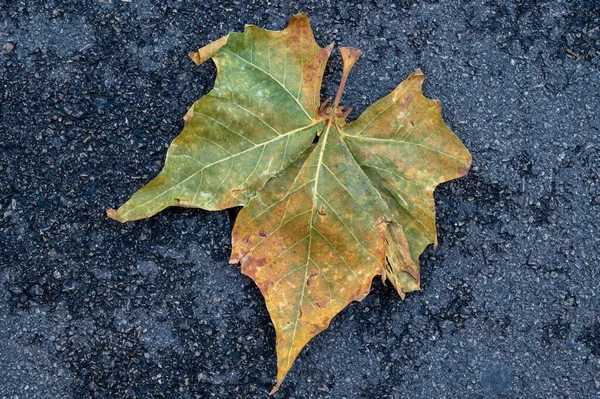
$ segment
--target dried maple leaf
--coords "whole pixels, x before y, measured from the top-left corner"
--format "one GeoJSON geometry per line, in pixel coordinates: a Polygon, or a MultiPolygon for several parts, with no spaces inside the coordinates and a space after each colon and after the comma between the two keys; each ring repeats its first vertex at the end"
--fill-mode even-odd
{"type": "Polygon", "coordinates": [[[339,103],[349,71],[362,53],[358,49],[340,48],[344,65],[342,79],[334,103],[318,103],[324,68],[333,46],[322,48],[315,42],[306,14],[297,14],[284,31],[270,31],[247,25],[243,33],[231,33],[190,55],[199,64],[212,57],[219,71],[213,90],[195,103],[185,116],[185,127],[169,148],[164,170],[117,210],[109,210],[107,215],[122,222],[148,217],[169,206],[175,205],[217,210],[243,205],[233,228],[231,263],[241,263],[243,272],[255,281],[264,297],[276,331],[278,368],[276,392],[302,348],[317,334],[327,328],[332,318],[352,301],[359,301],[368,294],[373,277],[379,275],[390,280],[400,295],[419,289],[418,257],[427,245],[436,242],[434,190],[439,183],[462,176],[470,167],[471,155],[442,120],[439,101],[424,98],[421,89],[424,76],[420,70],[414,72],[391,93],[371,106],[355,122],[345,123],[348,113],[339,103]]]}

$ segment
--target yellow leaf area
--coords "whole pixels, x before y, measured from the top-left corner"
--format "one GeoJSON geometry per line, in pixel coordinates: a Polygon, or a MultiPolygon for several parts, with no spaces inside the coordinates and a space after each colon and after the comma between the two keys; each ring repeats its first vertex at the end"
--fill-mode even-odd
{"type": "Polygon", "coordinates": [[[241,263],[242,272],[254,280],[264,297],[276,332],[277,383],[272,392],[277,390],[304,346],[314,337],[328,327],[332,319],[352,301],[361,301],[369,292],[372,279],[378,275],[393,285],[401,296],[420,287],[419,256],[428,245],[436,242],[434,190],[439,183],[465,175],[470,166],[472,156],[442,120],[440,102],[423,97],[421,88],[425,75],[418,69],[391,93],[371,106],[353,123],[344,122],[348,111],[339,105],[348,74],[361,53],[358,49],[340,48],[344,66],[341,83],[333,103],[318,101],[322,75],[332,46],[321,48],[315,43],[306,14],[297,14],[284,31],[272,32],[249,25],[243,33],[231,33],[190,55],[199,64],[212,57],[219,68],[215,88],[195,103],[185,117],[185,128],[169,149],[165,167],[159,176],[145,186],[118,210],[109,210],[109,216],[124,221],[148,217],[171,205],[187,206],[215,210],[244,204],[233,227],[231,263],[241,263]]]}

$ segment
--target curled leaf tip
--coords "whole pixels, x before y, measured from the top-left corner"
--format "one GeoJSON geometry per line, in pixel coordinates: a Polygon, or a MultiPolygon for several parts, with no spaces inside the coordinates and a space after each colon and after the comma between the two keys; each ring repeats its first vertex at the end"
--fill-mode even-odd
{"type": "Polygon", "coordinates": [[[217,51],[227,43],[229,36],[229,34],[216,40],[201,48],[194,52],[190,52],[188,55],[196,65],[200,65],[215,55],[217,51]]]}
{"type": "Polygon", "coordinates": [[[198,65],[201,63],[200,60],[199,56],[197,51],[191,51],[193,52],[189,52],[188,55],[195,64],[198,65]]]}
{"type": "Polygon", "coordinates": [[[183,118],[184,122],[184,126],[187,126],[192,118],[193,118],[194,112],[194,106],[191,106],[186,113],[183,118]]]}
{"type": "Polygon", "coordinates": [[[125,220],[123,220],[117,210],[111,208],[106,211],[107,216],[112,219],[120,222],[124,224],[125,220]]]}

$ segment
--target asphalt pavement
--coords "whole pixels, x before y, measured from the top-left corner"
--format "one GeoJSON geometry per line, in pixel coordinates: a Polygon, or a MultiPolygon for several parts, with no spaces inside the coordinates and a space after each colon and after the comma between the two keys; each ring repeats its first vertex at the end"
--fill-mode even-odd
{"type": "MultiPolygon", "coordinates": [[[[144,0],[2,1],[0,5],[0,398],[265,398],[276,380],[275,335],[261,295],[252,281],[227,262],[235,210],[219,212],[172,208],[148,220],[122,224],[106,218],[105,209],[119,205],[161,169],[169,142],[180,132],[187,107],[211,89],[217,71],[210,62],[197,68],[187,57],[188,52],[248,23],[281,30],[294,12],[307,11],[318,43],[361,48],[365,53],[350,75],[343,103],[354,108],[352,120],[419,67],[425,74],[424,94],[442,101],[444,119],[473,154],[473,168],[466,177],[441,185],[436,192],[439,246],[422,254],[422,290],[402,300],[377,278],[367,299],[349,306],[303,351],[275,398],[486,398],[600,398],[600,1],[403,1],[335,2],[144,0]]],[[[334,95],[341,73],[341,57],[335,51],[326,71],[322,99],[334,95]]]]}

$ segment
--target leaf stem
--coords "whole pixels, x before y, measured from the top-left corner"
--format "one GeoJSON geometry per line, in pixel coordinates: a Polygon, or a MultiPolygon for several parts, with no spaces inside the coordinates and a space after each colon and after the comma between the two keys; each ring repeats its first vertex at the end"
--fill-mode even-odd
{"type": "Polygon", "coordinates": [[[347,47],[341,47],[340,51],[343,61],[343,72],[341,80],[334,100],[333,107],[334,112],[333,113],[335,116],[335,110],[339,105],[344,89],[349,73],[352,68],[363,52],[359,49],[347,47]]]}

